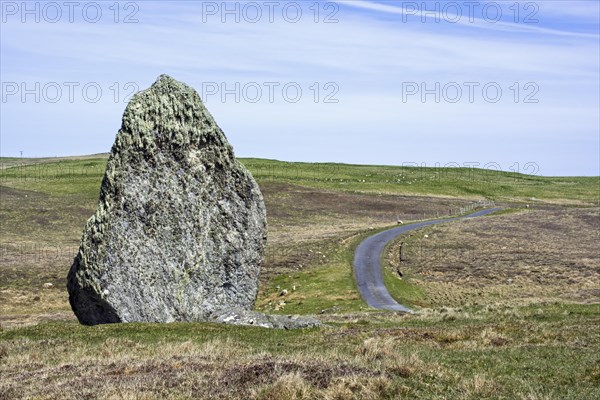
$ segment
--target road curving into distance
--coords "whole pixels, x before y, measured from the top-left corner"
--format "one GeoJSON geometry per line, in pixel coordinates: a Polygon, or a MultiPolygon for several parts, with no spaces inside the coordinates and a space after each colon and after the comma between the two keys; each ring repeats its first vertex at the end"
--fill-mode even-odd
{"type": "Polygon", "coordinates": [[[389,242],[404,233],[422,227],[442,223],[454,221],[459,219],[470,218],[486,215],[499,210],[499,208],[491,208],[482,210],[462,217],[438,219],[414,223],[401,226],[386,230],[369,237],[361,242],[355,251],[354,264],[354,272],[358,288],[362,297],[369,306],[380,309],[401,312],[412,312],[409,308],[400,304],[395,300],[392,297],[385,286],[382,273],[381,258],[384,248],[389,242]]]}

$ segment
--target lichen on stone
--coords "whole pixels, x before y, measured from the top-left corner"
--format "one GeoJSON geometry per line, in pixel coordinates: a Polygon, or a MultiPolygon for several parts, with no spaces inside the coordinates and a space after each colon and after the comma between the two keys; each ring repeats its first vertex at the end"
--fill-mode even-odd
{"type": "Polygon", "coordinates": [[[80,322],[91,325],[101,323],[143,321],[154,322],[214,320],[214,310],[232,307],[250,311],[256,299],[260,266],[263,258],[266,235],[266,211],[260,190],[250,173],[236,160],[231,146],[195,91],[190,87],[162,74],[150,88],[134,95],[124,113],[121,127],[111,151],[101,188],[97,211],[86,223],[79,250],[68,275],[69,301],[80,322]]]}

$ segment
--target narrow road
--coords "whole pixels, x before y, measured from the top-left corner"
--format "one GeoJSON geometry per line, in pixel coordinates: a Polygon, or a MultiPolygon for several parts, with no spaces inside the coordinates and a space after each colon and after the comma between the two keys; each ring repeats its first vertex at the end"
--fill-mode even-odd
{"type": "Polygon", "coordinates": [[[360,243],[355,252],[354,263],[354,271],[358,287],[362,297],[366,301],[369,306],[380,309],[402,312],[411,312],[411,310],[395,301],[389,293],[384,284],[381,267],[381,255],[386,244],[400,235],[411,230],[431,225],[453,221],[459,219],[476,217],[485,215],[499,210],[499,208],[492,208],[483,210],[464,216],[456,218],[449,218],[419,222],[401,226],[384,231],[369,237],[360,243]]]}

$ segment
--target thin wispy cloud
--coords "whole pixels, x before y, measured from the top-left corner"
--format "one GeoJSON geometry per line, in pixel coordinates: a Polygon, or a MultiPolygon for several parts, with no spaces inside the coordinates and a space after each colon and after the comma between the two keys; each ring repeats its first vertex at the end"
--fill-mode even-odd
{"type": "MultiPolygon", "coordinates": [[[[512,32],[528,32],[548,35],[567,36],[571,36],[592,39],[600,39],[600,34],[584,33],[560,30],[541,27],[533,24],[517,23],[491,20],[487,20],[470,14],[466,14],[453,12],[451,7],[443,12],[439,12],[434,8],[420,7],[427,3],[405,2],[401,2],[401,4],[410,4],[410,6],[398,6],[363,0],[341,0],[345,6],[366,9],[390,14],[401,15],[412,18],[418,17],[422,20],[434,20],[444,21],[450,24],[456,24],[467,27],[512,32]],[[413,5],[420,5],[414,8],[413,5]]],[[[572,15],[581,16],[580,12],[572,13],[572,15]]],[[[458,5],[460,10],[461,2],[452,2],[458,5]]],[[[439,6],[440,2],[435,2],[439,6]]]]}

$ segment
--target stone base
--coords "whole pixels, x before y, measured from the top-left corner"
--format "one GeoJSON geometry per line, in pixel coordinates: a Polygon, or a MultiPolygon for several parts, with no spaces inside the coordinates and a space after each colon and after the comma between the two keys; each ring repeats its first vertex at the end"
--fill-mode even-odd
{"type": "Polygon", "coordinates": [[[217,311],[212,314],[208,321],[235,325],[257,326],[266,328],[283,329],[299,329],[323,326],[319,320],[311,317],[276,315],[269,315],[254,311],[250,311],[241,309],[228,309],[230,310],[217,311]]]}

